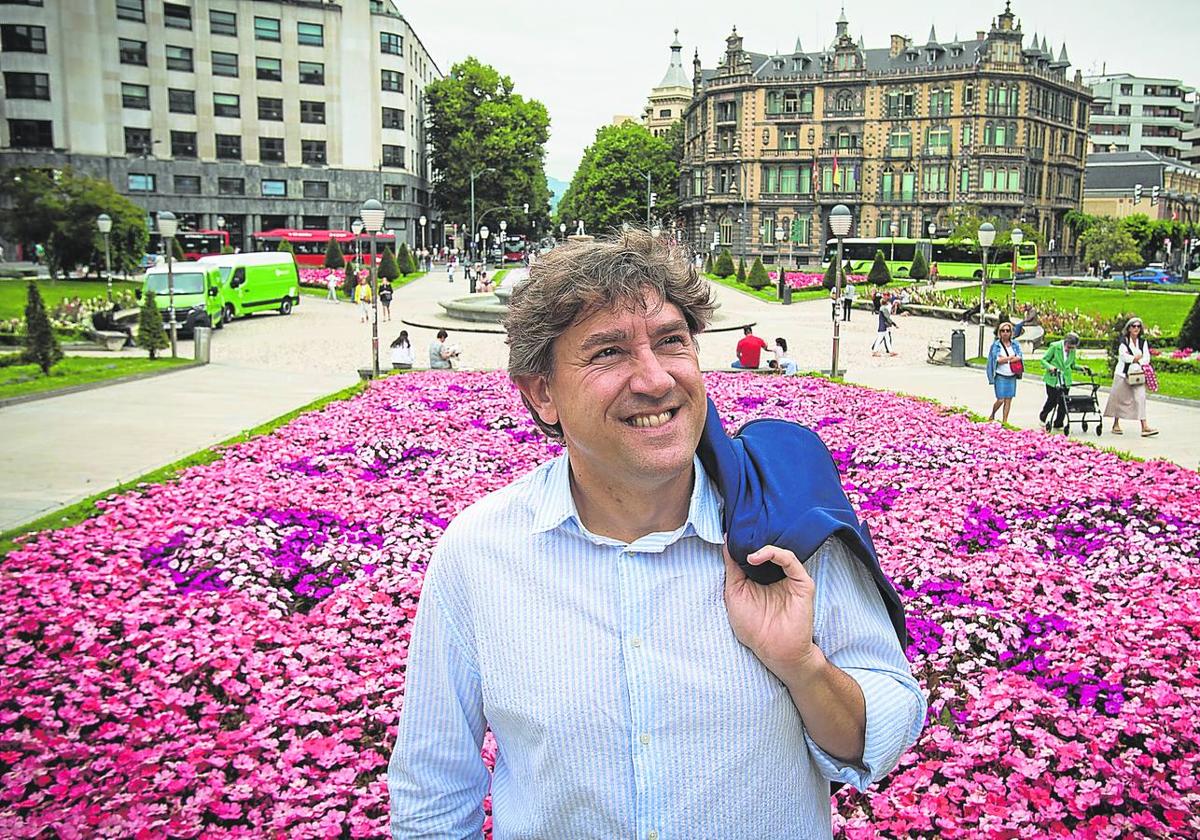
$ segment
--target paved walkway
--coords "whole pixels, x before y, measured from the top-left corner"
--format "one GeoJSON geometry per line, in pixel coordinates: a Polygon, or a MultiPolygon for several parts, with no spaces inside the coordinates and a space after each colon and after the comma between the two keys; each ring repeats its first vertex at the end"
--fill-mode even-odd
{"type": "MultiPolygon", "coordinates": [[[[212,365],[169,375],[0,409],[0,530],[11,528],[179,459],[357,381],[357,367],[371,367],[371,331],[352,304],[305,296],[291,316],[258,315],[232,324],[213,336],[212,365]]],[[[993,400],[982,371],[929,366],[925,361],[928,342],[947,337],[955,325],[941,320],[900,316],[894,336],[898,357],[873,357],[870,352],[876,320],[867,312],[855,311],[851,323],[842,325],[842,363],[851,382],[933,398],[987,415],[993,400]]],[[[831,332],[827,299],[780,307],[722,286],[713,286],[720,305],[712,333],[700,338],[701,365],[707,370],[728,369],[742,324],[751,323],[770,345],[776,336],[785,337],[802,370],[829,369],[831,332]]],[[[461,348],[463,369],[498,369],[508,361],[504,335],[496,327],[448,320],[437,301],[468,291],[461,277],[449,284],[443,267],[435,266],[434,272],[395,291],[391,320],[380,323],[381,359],[388,368],[388,345],[401,329],[408,329],[419,367],[427,366],[427,349],[438,327],[444,325],[461,348]]],[[[1152,401],[1151,421],[1163,434],[1147,440],[1133,434],[1098,439],[1142,457],[1170,459],[1195,470],[1200,463],[1200,409],[1152,401]]],[[[1032,428],[1045,395],[1039,381],[1022,382],[1010,422],[1032,428]]],[[[968,328],[968,352],[974,353],[977,333],[968,328]]],[[[191,357],[191,342],[180,342],[180,354],[191,357]]],[[[520,278],[519,269],[509,272],[506,283],[520,278]]]]}

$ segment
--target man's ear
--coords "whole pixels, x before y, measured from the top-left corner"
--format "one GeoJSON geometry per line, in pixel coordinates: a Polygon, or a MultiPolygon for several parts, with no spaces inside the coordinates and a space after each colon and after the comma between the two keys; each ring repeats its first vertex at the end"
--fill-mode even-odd
{"type": "Polygon", "coordinates": [[[514,380],[528,407],[534,412],[544,425],[553,426],[559,423],[558,412],[553,398],[550,393],[548,381],[544,375],[536,374],[515,376],[514,380]]]}

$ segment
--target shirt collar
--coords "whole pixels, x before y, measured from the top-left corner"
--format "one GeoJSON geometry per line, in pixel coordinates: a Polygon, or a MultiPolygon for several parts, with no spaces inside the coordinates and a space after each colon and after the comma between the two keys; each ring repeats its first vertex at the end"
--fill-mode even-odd
{"type": "MultiPolygon", "coordinates": [[[[532,533],[540,533],[570,524],[585,536],[592,537],[580,520],[570,487],[569,454],[565,452],[550,464],[541,491],[541,497],[532,522],[532,533]]],[[[680,528],[670,534],[664,545],[686,536],[695,535],[706,542],[720,545],[724,542],[721,515],[722,500],[714,484],[703,468],[698,456],[693,456],[693,468],[697,477],[692,490],[686,521],[680,528]]]]}

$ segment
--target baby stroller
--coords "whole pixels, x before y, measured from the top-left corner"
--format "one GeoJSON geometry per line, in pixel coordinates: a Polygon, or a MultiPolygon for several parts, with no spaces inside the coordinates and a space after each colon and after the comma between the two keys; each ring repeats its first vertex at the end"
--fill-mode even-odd
{"type": "Polygon", "coordinates": [[[1086,434],[1090,423],[1094,422],[1096,435],[1101,437],[1103,430],[1103,419],[1099,409],[1098,392],[1100,385],[1090,367],[1082,366],[1078,369],[1083,371],[1087,378],[1085,382],[1075,382],[1068,388],[1064,388],[1064,377],[1061,370],[1057,372],[1058,386],[1062,393],[1059,409],[1048,418],[1045,426],[1047,433],[1052,430],[1054,416],[1061,412],[1064,417],[1063,431],[1067,436],[1070,432],[1073,416],[1086,434]]]}

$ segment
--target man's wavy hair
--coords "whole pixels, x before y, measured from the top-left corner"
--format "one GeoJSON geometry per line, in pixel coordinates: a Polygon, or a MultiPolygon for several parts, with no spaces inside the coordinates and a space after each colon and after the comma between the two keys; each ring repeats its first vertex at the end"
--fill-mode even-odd
{"type": "MultiPolygon", "coordinates": [[[[509,349],[508,373],[513,380],[520,376],[549,376],[553,369],[554,342],[567,328],[599,310],[622,307],[637,311],[643,308],[645,291],[679,307],[693,337],[708,327],[715,305],[708,283],[696,273],[689,250],[642,228],[632,228],[588,243],[569,243],[555,248],[531,267],[528,279],[513,291],[504,321],[509,349]]],[[[545,424],[526,400],[526,405],[540,428],[552,438],[562,438],[561,426],[545,424]]]]}

